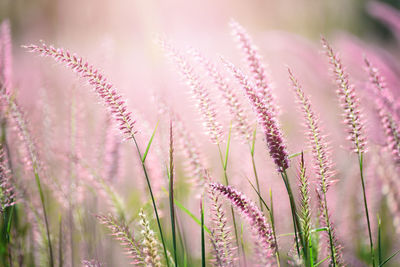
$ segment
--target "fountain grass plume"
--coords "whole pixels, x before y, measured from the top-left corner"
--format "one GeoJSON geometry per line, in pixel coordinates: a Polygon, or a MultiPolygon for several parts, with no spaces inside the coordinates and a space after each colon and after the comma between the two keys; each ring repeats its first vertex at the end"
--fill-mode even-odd
{"type": "Polygon", "coordinates": [[[142,243],[144,258],[144,262],[146,266],[158,267],[162,266],[161,258],[160,253],[160,244],[156,238],[153,231],[150,227],[150,224],[142,208],[139,213],[139,217],[140,219],[139,224],[141,227],[142,243]]]}
{"type": "MultiPolygon", "coordinates": [[[[329,246],[331,261],[334,265],[337,262],[332,233],[333,231],[329,218],[327,200],[326,194],[330,184],[333,175],[331,158],[328,145],[324,139],[325,139],[320,130],[318,118],[312,109],[311,102],[304,92],[300,84],[289,68],[288,70],[289,76],[299,104],[304,117],[304,123],[307,130],[306,133],[309,144],[312,150],[312,161],[313,159],[315,173],[318,179],[318,184],[317,191],[321,196],[319,199],[319,207],[324,214],[323,218],[324,220],[324,224],[328,229],[329,246]]],[[[306,247],[309,239],[305,238],[306,247]]],[[[304,167],[304,162],[300,165],[304,167]]],[[[302,204],[302,210],[303,208],[303,202],[302,204]]]]}
{"type": "Polygon", "coordinates": [[[0,146],[0,213],[3,213],[7,207],[11,207],[11,206],[15,205],[16,192],[13,183],[11,174],[11,170],[9,168],[8,163],[8,159],[6,158],[6,154],[2,146],[0,146]]]}
{"type": "Polygon", "coordinates": [[[320,128],[320,122],[318,117],[315,113],[312,108],[310,99],[305,94],[300,84],[290,69],[288,69],[289,77],[296,95],[297,101],[298,102],[304,118],[304,125],[306,129],[306,135],[308,139],[308,142],[312,150],[312,157],[315,173],[319,181],[318,190],[321,192],[326,193],[331,182],[332,177],[334,173],[332,170],[332,161],[330,153],[330,149],[320,128]]]}
{"type": "MultiPolygon", "coordinates": [[[[310,186],[308,177],[306,173],[306,170],[303,153],[302,152],[299,166],[298,177],[299,181],[300,201],[300,218],[301,228],[305,242],[304,241],[305,251],[309,252],[310,231],[311,229],[311,213],[310,202],[311,200],[309,186],[310,186]]],[[[310,258],[308,253],[304,259],[307,266],[310,265],[310,258]]]]}
{"type": "Polygon", "coordinates": [[[248,223],[254,236],[254,239],[257,245],[256,249],[259,263],[263,266],[270,266],[276,264],[274,254],[275,256],[275,250],[276,244],[275,244],[271,228],[267,223],[263,214],[255,203],[254,203],[246,196],[232,187],[223,185],[218,183],[210,183],[209,185],[210,189],[222,194],[232,205],[248,223]]]}
{"type": "Polygon", "coordinates": [[[213,191],[209,185],[207,188],[208,197],[210,200],[210,218],[212,225],[211,229],[210,240],[212,245],[213,253],[213,264],[220,267],[227,266],[233,266],[236,261],[235,255],[236,253],[236,249],[232,241],[233,237],[231,233],[230,228],[227,224],[227,219],[224,210],[222,206],[221,195],[220,193],[214,190],[213,191]]]}
{"type": "Polygon", "coordinates": [[[244,109],[241,104],[238,96],[235,91],[228,83],[227,78],[222,75],[215,64],[202,55],[198,50],[193,49],[189,52],[195,57],[196,61],[200,63],[206,71],[207,75],[211,77],[218,90],[221,92],[223,99],[228,108],[231,115],[232,127],[238,134],[245,143],[249,143],[251,141],[252,133],[252,127],[246,114],[244,109]]]}
{"type": "Polygon", "coordinates": [[[268,109],[270,109],[270,112],[276,113],[278,109],[275,103],[274,97],[272,93],[271,87],[267,77],[265,68],[262,62],[262,58],[258,52],[258,48],[253,44],[253,41],[243,26],[242,26],[237,22],[231,19],[230,25],[232,33],[244,55],[251,74],[252,79],[255,80],[256,92],[260,97],[265,98],[268,109]]]}
{"type": "Polygon", "coordinates": [[[337,90],[336,92],[338,96],[340,104],[343,110],[344,123],[347,125],[348,139],[352,144],[354,152],[359,155],[365,153],[366,139],[364,131],[364,125],[360,109],[359,99],[356,95],[355,87],[349,81],[349,75],[346,71],[337,53],[333,49],[325,38],[322,36],[321,41],[331,65],[332,65],[332,70],[337,86],[337,90]]]}
{"type": "Polygon", "coordinates": [[[337,96],[338,94],[340,104],[343,110],[344,123],[347,125],[348,138],[351,142],[353,147],[353,151],[357,154],[359,163],[361,185],[363,194],[364,206],[368,230],[370,245],[371,262],[374,267],[375,265],[375,261],[374,248],[370,222],[365,185],[363,169],[363,161],[366,150],[366,137],[364,131],[364,125],[359,105],[359,100],[356,94],[354,86],[350,84],[348,74],[345,70],[340,58],[337,53],[335,53],[333,49],[324,37],[322,37],[321,41],[332,67],[333,74],[336,80],[337,86],[337,96]]]}
{"type": "Polygon", "coordinates": [[[392,95],[386,86],[385,81],[383,76],[381,76],[378,69],[372,65],[370,61],[365,57],[365,62],[368,73],[369,74],[370,82],[374,87],[377,97],[375,101],[378,111],[381,123],[383,127],[385,133],[386,139],[386,145],[388,149],[391,153],[395,162],[400,165],[400,125],[399,116],[398,112],[400,111],[396,106],[394,99],[392,95]]]}
{"type": "Polygon", "coordinates": [[[143,245],[136,240],[133,235],[125,224],[119,222],[111,215],[96,215],[96,218],[110,230],[112,235],[114,239],[118,241],[123,249],[125,250],[127,257],[131,260],[131,264],[142,266],[146,266],[144,249],[143,245]]]}
{"type": "Polygon", "coordinates": [[[236,67],[231,63],[224,59],[223,58],[224,63],[244,89],[246,94],[248,97],[253,109],[257,116],[259,125],[260,125],[265,135],[269,153],[276,165],[279,172],[284,172],[289,166],[289,162],[288,155],[282,132],[281,131],[278,121],[274,113],[269,108],[264,98],[257,94],[256,87],[239,68],[236,67]]]}
{"type": "Polygon", "coordinates": [[[117,90],[107,79],[101,72],[82,58],[62,48],[56,48],[52,46],[49,46],[42,42],[41,45],[33,45],[23,46],[30,52],[37,53],[45,57],[50,57],[59,63],[61,63],[72,70],[80,76],[80,77],[85,78],[94,89],[94,90],[103,101],[119,126],[119,129],[126,139],[132,139],[136,132],[134,126],[135,122],[131,117],[131,113],[127,109],[126,101],[122,99],[122,97],[117,90]]]}
{"type": "Polygon", "coordinates": [[[132,139],[135,144],[137,151],[143,170],[151,198],[155,215],[156,217],[161,239],[163,246],[165,257],[167,261],[167,266],[169,266],[168,257],[163,235],[162,229],[148,173],[144,160],[135,136],[136,131],[134,127],[135,122],[131,117],[131,112],[128,111],[126,102],[104,75],[100,73],[97,69],[82,58],[61,48],[55,48],[52,46],[47,46],[44,42],[40,45],[34,45],[24,46],[28,51],[40,54],[45,57],[50,57],[59,63],[63,63],[68,68],[72,70],[80,76],[80,77],[85,78],[94,89],[94,90],[103,101],[116,122],[119,126],[119,129],[127,141],[132,139]]]}
{"type": "Polygon", "coordinates": [[[207,89],[202,83],[200,78],[194,70],[193,66],[189,62],[185,56],[169,42],[168,42],[159,38],[158,42],[161,47],[165,52],[167,56],[177,67],[180,73],[185,80],[187,84],[190,88],[193,96],[197,103],[198,110],[201,115],[203,119],[203,125],[206,131],[206,133],[210,138],[212,143],[219,144],[221,140],[223,134],[223,130],[221,124],[217,121],[217,117],[215,105],[214,101],[210,98],[209,93],[207,89]]]}
{"type": "Polygon", "coordinates": [[[195,139],[192,134],[188,129],[178,114],[173,115],[174,120],[177,138],[178,139],[177,143],[179,144],[180,148],[179,150],[184,156],[185,165],[190,178],[194,180],[195,185],[196,189],[200,189],[201,192],[195,195],[198,197],[201,195],[203,190],[205,181],[204,176],[205,165],[202,160],[202,155],[200,154],[200,150],[195,139]]]}
{"type": "Polygon", "coordinates": [[[53,251],[51,242],[49,225],[46,208],[45,200],[45,196],[43,191],[42,184],[40,177],[40,164],[37,153],[36,147],[33,139],[30,133],[28,125],[22,110],[19,106],[9,90],[4,84],[2,80],[0,80],[0,99],[8,109],[9,116],[14,124],[18,135],[21,141],[21,146],[24,147],[26,154],[24,158],[25,168],[32,170],[38,190],[41,202],[42,210],[46,228],[47,241],[49,252],[49,262],[50,266],[54,266],[54,262],[53,251]]]}

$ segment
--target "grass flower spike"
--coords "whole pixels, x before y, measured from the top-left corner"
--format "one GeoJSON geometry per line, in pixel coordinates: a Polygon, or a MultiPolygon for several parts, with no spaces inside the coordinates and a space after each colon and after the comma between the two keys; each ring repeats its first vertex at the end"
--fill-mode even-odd
{"type": "Polygon", "coordinates": [[[262,266],[269,266],[274,265],[275,257],[274,258],[275,249],[274,251],[275,245],[274,240],[270,226],[268,225],[264,216],[258,207],[249,199],[246,196],[230,186],[225,186],[221,184],[217,183],[209,183],[210,189],[220,193],[239,211],[241,215],[250,225],[252,231],[254,235],[255,240],[258,245],[257,250],[258,256],[259,254],[258,260],[262,266]]]}
{"type": "Polygon", "coordinates": [[[6,158],[4,150],[1,146],[0,148],[0,213],[2,213],[6,208],[14,205],[15,203],[15,188],[14,188],[10,170],[8,166],[8,161],[6,158]]]}
{"type": "Polygon", "coordinates": [[[70,52],[61,48],[55,48],[52,46],[47,46],[44,42],[40,45],[33,45],[25,46],[28,51],[37,53],[43,56],[51,57],[58,62],[65,64],[65,66],[71,69],[80,76],[87,79],[90,85],[92,85],[95,91],[104,102],[114,117],[119,126],[119,129],[125,137],[127,139],[132,139],[136,132],[134,126],[135,121],[131,117],[131,113],[128,112],[126,102],[104,75],[98,70],[80,57],[70,53],[70,52]]]}
{"type": "Polygon", "coordinates": [[[224,60],[224,62],[227,67],[232,73],[244,89],[247,96],[257,116],[259,125],[260,125],[264,133],[269,151],[269,153],[272,158],[277,166],[278,171],[281,172],[285,171],[289,166],[289,162],[287,150],[279,124],[275,115],[267,106],[265,99],[257,94],[255,85],[251,82],[241,70],[228,61],[224,60]]]}
{"type": "Polygon", "coordinates": [[[257,47],[253,43],[251,38],[245,29],[245,28],[235,21],[232,20],[230,24],[232,30],[232,34],[235,38],[244,55],[246,60],[249,67],[252,78],[255,82],[256,92],[261,98],[265,98],[268,109],[272,112],[276,113],[277,109],[274,103],[274,98],[271,89],[269,81],[268,81],[265,68],[262,62],[262,59],[258,52],[257,47]]]}
{"type": "Polygon", "coordinates": [[[353,149],[355,153],[360,154],[365,152],[366,140],[364,130],[364,126],[361,115],[359,104],[359,100],[356,94],[354,85],[349,83],[349,75],[345,70],[340,58],[334,51],[326,39],[322,37],[321,41],[324,48],[329,59],[336,82],[338,88],[336,92],[339,98],[340,104],[343,110],[344,123],[348,126],[348,138],[352,143],[353,149]]]}
{"type": "Polygon", "coordinates": [[[145,257],[143,247],[140,243],[135,240],[132,234],[127,226],[118,222],[112,215],[98,215],[96,216],[100,223],[104,224],[111,232],[112,236],[117,240],[124,249],[126,253],[128,258],[129,258],[133,261],[130,263],[139,266],[145,266],[145,257]]]}
{"type": "Polygon", "coordinates": [[[212,228],[210,237],[213,249],[213,254],[214,258],[213,261],[215,265],[220,267],[225,266],[234,266],[235,260],[235,250],[234,246],[232,242],[232,237],[231,233],[227,224],[227,219],[224,211],[222,205],[221,197],[221,193],[211,189],[211,187],[208,187],[208,196],[211,203],[210,215],[212,223],[212,228]]]}
{"type": "Polygon", "coordinates": [[[400,109],[396,108],[396,105],[393,97],[387,88],[383,78],[380,74],[378,69],[372,66],[368,59],[365,59],[365,61],[370,79],[371,84],[375,87],[375,92],[377,96],[376,100],[376,104],[379,114],[380,119],[387,139],[386,140],[387,147],[393,156],[394,160],[397,164],[400,164],[400,126],[399,115],[400,109]]]}
{"type": "Polygon", "coordinates": [[[168,42],[163,40],[159,40],[160,45],[164,50],[166,54],[177,67],[179,71],[185,80],[187,84],[191,89],[191,92],[197,103],[198,108],[200,113],[203,118],[203,124],[206,130],[207,135],[208,135],[213,143],[218,144],[221,142],[221,138],[223,134],[222,126],[220,124],[217,120],[216,116],[216,112],[215,105],[211,98],[209,97],[209,93],[202,83],[199,76],[195,72],[192,66],[188,61],[172,44],[168,42]]]}
{"type": "Polygon", "coordinates": [[[231,115],[232,120],[233,124],[232,128],[236,130],[239,135],[244,141],[245,143],[249,143],[251,139],[252,135],[252,128],[242,106],[237,95],[228,83],[226,78],[219,72],[216,65],[206,58],[198,51],[193,49],[191,52],[198,62],[203,66],[207,73],[207,75],[211,77],[214,83],[222,94],[224,101],[228,107],[231,115]]]}

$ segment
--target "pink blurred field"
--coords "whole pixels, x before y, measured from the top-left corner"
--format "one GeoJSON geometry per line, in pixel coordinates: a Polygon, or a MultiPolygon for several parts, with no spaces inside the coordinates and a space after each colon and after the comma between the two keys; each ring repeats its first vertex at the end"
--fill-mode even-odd
{"type": "Polygon", "coordinates": [[[378,1],[178,1],[50,1],[2,0],[0,4],[0,118],[1,122],[0,185],[0,266],[223,266],[398,266],[400,243],[400,100],[399,57],[400,11],[394,6],[378,1]],[[200,202],[204,212],[204,225],[201,221],[200,202]]]}

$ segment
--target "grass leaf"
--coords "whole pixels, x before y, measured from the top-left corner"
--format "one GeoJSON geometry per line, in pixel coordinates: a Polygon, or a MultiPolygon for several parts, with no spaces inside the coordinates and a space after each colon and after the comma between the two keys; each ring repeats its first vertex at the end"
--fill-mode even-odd
{"type": "Polygon", "coordinates": [[[147,146],[144,154],[143,155],[142,159],[141,159],[144,164],[145,161],[147,156],[151,145],[157,129],[158,127],[159,121],[157,121],[157,123],[150,139],[147,146]]]}

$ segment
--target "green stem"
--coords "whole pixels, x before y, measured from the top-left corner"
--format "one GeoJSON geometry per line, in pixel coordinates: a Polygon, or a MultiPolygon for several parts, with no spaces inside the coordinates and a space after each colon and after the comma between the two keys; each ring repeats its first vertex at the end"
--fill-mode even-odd
{"type": "Polygon", "coordinates": [[[169,267],[169,261],[167,252],[164,238],[160,221],[153,193],[149,177],[147,171],[144,161],[142,161],[142,156],[137,142],[135,137],[132,134],[132,138],[135,144],[142,167],[145,177],[149,191],[151,197],[152,203],[156,218],[158,227],[159,229],[161,239],[163,246],[164,255],[166,260],[167,266],[169,267]]]}
{"type": "Polygon", "coordinates": [[[301,233],[299,220],[297,215],[296,206],[292,190],[291,189],[286,170],[284,170],[281,174],[287,191],[291,208],[292,218],[294,227],[295,235],[296,247],[299,257],[301,257],[300,251],[299,238],[303,249],[304,256],[305,256],[309,253],[305,251],[304,241],[301,233]]]}
{"type": "Polygon", "coordinates": [[[205,241],[204,224],[204,219],[203,202],[203,198],[201,198],[200,203],[201,221],[201,239],[202,263],[202,267],[204,267],[206,266],[205,253],[205,241]]]}
{"type": "Polygon", "coordinates": [[[269,213],[271,224],[272,229],[273,233],[273,236],[275,244],[275,250],[277,261],[278,267],[280,267],[280,258],[278,244],[276,234],[275,224],[274,215],[274,207],[273,203],[272,190],[270,190],[270,202],[271,207],[269,211],[269,213]]]}
{"type": "MultiPolygon", "coordinates": [[[[252,161],[252,165],[255,178],[256,182],[257,191],[261,194],[259,182],[258,175],[256,167],[255,159],[254,154],[254,149],[250,148],[251,157],[252,161]]],[[[263,207],[261,197],[259,197],[259,203],[261,212],[263,213],[263,207]]]]}
{"type": "Polygon", "coordinates": [[[322,212],[326,213],[324,215],[327,228],[330,246],[331,254],[331,260],[333,264],[333,266],[337,266],[336,252],[335,249],[333,242],[332,228],[331,225],[328,212],[327,200],[326,196],[326,192],[324,190],[323,195],[324,207],[324,211],[322,212]]]}
{"type": "Polygon", "coordinates": [[[53,251],[50,237],[50,233],[48,220],[45,204],[44,194],[42,189],[39,175],[37,171],[37,165],[34,163],[33,167],[35,178],[37,185],[41,201],[44,218],[45,222],[47,239],[48,243],[49,250],[49,254],[50,266],[52,267],[54,266],[53,251]]]}
{"type": "Polygon", "coordinates": [[[375,259],[373,242],[371,229],[369,215],[367,201],[366,195],[364,178],[363,173],[363,153],[359,151],[358,155],[360,171],[360,175],[363,193],[364,204],[366,216],[367,223],[369,236],[370,244],[371,257],[372,265],[375,266],[375,259]]]}
{"type": "MultiPolygon", "coordinates": [[[[229,184],[226,167],[227,167],[227,164],[224,163],[224,161],[221,149],[219,143],[218,144],[218,149],[222,166],[223,166],[225,183],[228,187],[229,185],[229,184]]],[[[234,230],[236,242],[236,245],[239,249],[239,239],[238,235],[236,221],[232,204],[231,207],[231,212],[233,223],[234,230]]],[[[242,247],[242,252],[243,256],[245,254],[243,246],[242,247]]]]}
{"type": "Polygon", "coordinates": [[[176,238],[175,223],[175,219],[174,198],[174,173],[173,152],[173,142],[172,125],[172,121],[170,124],[170,154],[169,175],[169,191],[170,209],[171,225],[173,242],[174,256],[175,265],[178,266],[177,257],[176,238]]]}

